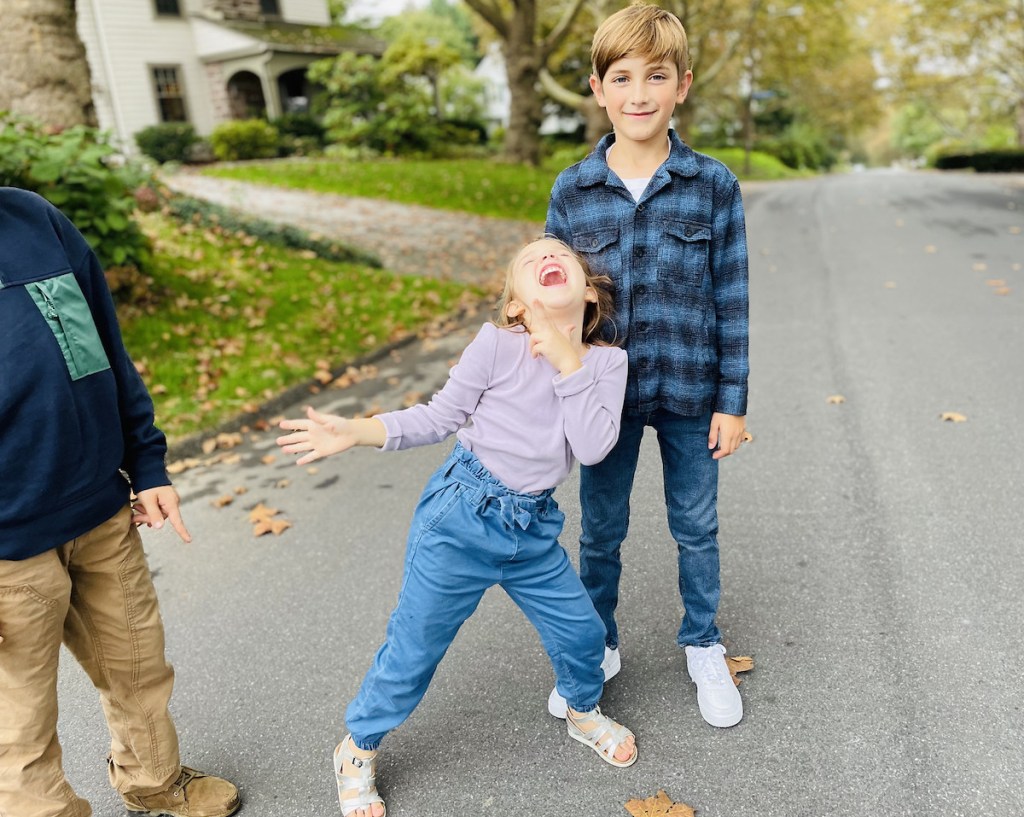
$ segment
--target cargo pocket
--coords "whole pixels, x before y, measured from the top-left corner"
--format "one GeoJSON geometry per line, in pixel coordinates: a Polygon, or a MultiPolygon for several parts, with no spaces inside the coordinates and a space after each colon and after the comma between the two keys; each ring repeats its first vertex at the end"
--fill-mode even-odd
{"type": "Polygon", "coordinates": [[[69,272],[55,277],[27,284],[26,289],[50,328],[58,344],[72,380],[77,380],[92,374],[109,369],[110,365],[94,322],[91,311],[73,273],[69,272]]]}

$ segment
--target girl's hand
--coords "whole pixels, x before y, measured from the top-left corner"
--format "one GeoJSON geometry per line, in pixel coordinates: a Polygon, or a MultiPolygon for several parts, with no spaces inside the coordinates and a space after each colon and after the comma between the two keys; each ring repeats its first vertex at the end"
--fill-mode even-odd
{"type": "Polygon", "coordinates": [[[575,326],[571,324],[559,327],[549,315],[542,303],[535,299],[527,316],[527,328],[530,334],[530,349],[533,357],[542,356],[564,376],[568,375],[582,368],[581,356],[573,341],[575,326]]]}
{"type": "Polygon", "coordinates": [[[304,465],[329,455],[342,452],[360,443],[354,422],[340,416],[322,414],[307,406],[306,413],[308,419],[285,419],[280,422],[280,427],[294,433],[278,437],[276,442],[285,453],[303,453],[295,464],[304,465]]]}

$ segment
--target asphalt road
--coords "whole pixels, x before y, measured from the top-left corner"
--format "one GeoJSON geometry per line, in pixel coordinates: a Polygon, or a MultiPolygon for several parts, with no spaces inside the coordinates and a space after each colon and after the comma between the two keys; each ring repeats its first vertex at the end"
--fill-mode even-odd
{"type": "MultiPolygon", "coordinates": [[[[649,438],[634,492],[620,616],[624,670],[607,686],[603,707],[636,731],[642,758],[631,770],[614,769],[572,740],[544,708],[553,677],[534,631],[500,591],[492,591],[455,641],[422,705],[385,743],[380,774],[391,817],[506,814],[624,816],[623,802],[664,790],[705,817],[846,815],[1004,817],[1024,813],[1024,718],[1019,690],[1024,612],[1024,433],[1020,420],[1024,398],[1024,183],[1020,178],[878,172],[757,187],[747,194],[752,305],[751,443],[723,464],[720,495],[723,597],[719,621],[731,653],[752,655],[756,667],[743,678],[745,717],[739,726],[719,731],[702,722],[674,637],[680,611],[655,446],[649,438]],[[966,422],[943,421],[943,412],[959,412],[966,422]]],[[[314,474],[276,456],[272,432],[247,435],[235,462],[191,469],[177,478],[195,543],[183,547],[166,531],[145,536],[178,677],[173,703],[186,763],[229,776],[241,785],[247,817],[300,817],[338,814],[329,754],[343,731],[342,714],[380,642],[399,584],[406,527],[419,491],[448,448],[386,454],[361,450],[321,463],[314,474]],[[247,510],[261,500],[293,524],[282,535],[253,538],[247,510]],[[214,499],[245,487],[229,506],[215,507],[214,499]]],[[[326,390],[312,400],[343,414],[390,407],[439,387],[468,335],[455,331],[445,339],[406,349],[380,362],[376,375],[346,391],[326,390]]],[[[107,739],[98,703],[81,670],[66,659],[61,678],[61,732],[69,777],[100,815],[123,812],[105,779],[107,739]]],[[[573,554],[579,526],[574,478],[557,495],[568,518],[564,542],[573,554]]]]}

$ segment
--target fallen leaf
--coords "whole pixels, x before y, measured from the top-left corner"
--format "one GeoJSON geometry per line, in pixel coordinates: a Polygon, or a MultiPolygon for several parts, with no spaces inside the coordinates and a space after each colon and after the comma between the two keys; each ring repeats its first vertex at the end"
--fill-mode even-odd
{"type": "Polygon", "coordinates": [[[937,247],[934,245],[927,245],[925,248],[925,252],[931,254],[933,254],[937,252],[937,247]]]}
{"type": "Polygon", "coordinates": [[[254,522],[258,522],[272,517],[279,513],[278,509],[271,508],[265,505],[261,502],[254,507],[250,512],[249,517],[249,521],[254,522]]]}
{"type": "Polygon", "coordinates": [[[319,468],[315,466],[312,466],[306,469],[306,470],[308,474],[314,475],[318,473],[319,469],[319,468]]]}
{"type": "Polygon", "coordinates": [[[1010,294],[1011,290],[1009,287],[1000,287],[993,290],[994,294],[1001,296],[1004,296],[1010,294]]]}
{"type": "Polygon", "coordinates": [[[286,478],[278,480],[275,484],[275,487],[280,489],[285,488],[290,484],[290,480],[286,478]]]}
{"type": "Polygon", "coordinates": [[[986,271],[988,267],[986,263],[982,262],[975,262],[972,266],[972,270],[979,272],[986,271]]]}
{"type": "Polygon", "coordinates": [[[738,686],[742,682],[737,673],[751,671],[754,665],[752,657],[748,656],[727,656],[725,660],[734,684],[738,686]]]}
{"type": "Polygon", "coordinates": [[[959,423],[960,422],[966,422],[967,418],[964,414],[957,412],[944,412],[940,414],[940,420],[959,423]]]}
{"type": "Polygon", "coordinates": [[[836,405],[841,404],[845,402],[845,397],[841,395],[835,394],[837,395],[830,395],[827,399],[828,404],[836,405]]]}
{"type": "Polygon", "coordinates": [[[695,812],[693,808],[683,803],[675,803],[668,796],[664,790],[659,790],[657,794],[644,800],[632,799],[625,803],[625,809],[633,817],[695,817],[695,812]]]}
{"type": "Polygon", "coordinates": [[[1002,287],[1006,285],[1006,281],[1003,279],[988,279],[985,283],[991,287],[1002,287]]]}
{"type": "Polygon", "coordinates": [[[209,438],[202,441],[201,446],[202,450],[204,454],[209,454],[216,450],[217,446],[217,440],[214,438],[209,438]]]}
{"type": "Polygon", "coordinates": [[[887,281],[884,285],[886,289],[895,289],[897,286],[896,282],[891,281],[887,281]]]}
{"type": "Polygon", "coordinates": [[[276,455],[272,454],[268,454],[261,457],[261,461],[263,464],[268,465],[272,463],[276,460],[276,455]]]}
{"type": "Polygon", "coordinates": [[[241,495],[247,493],[248,489],[246,486],[237,486],[234,490],[235,495],[241,495]]]}
{"type": "Polygon", "coordinates": [[[212,506],[219,508],[229,505],[234,501],[234,497],[230,495],[223,495],[212,501],[212,506]]]}

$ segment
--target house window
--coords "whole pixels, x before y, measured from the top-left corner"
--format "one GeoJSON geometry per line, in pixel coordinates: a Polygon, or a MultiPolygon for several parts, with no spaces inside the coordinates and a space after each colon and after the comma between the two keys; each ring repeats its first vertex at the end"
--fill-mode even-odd
{"type": "Polygon", "coordinates": [[[154,87],[161,122],[182,122],[187,121],[187,116],[183,89],[179,79],[179,68],[174,66],[161,66],[152,68],[154,87]]]}
{"type": "Polygon", "coordinates": [[[158,16],[169,16],[180,17],[181,15],[179,0],[155,0],[156,12],[158,16]]]}
{"type": "Polygon", "coordinates": [[[263,15],[267,16],[280,17],[280,12],[279,4],[278,0],[260,0],[260,8],[263,15]]]}

